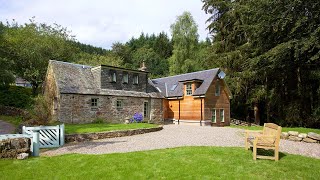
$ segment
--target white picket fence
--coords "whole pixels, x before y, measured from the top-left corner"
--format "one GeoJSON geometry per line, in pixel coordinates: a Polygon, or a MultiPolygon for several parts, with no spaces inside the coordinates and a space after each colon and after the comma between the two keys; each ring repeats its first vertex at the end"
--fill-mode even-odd
{"type": "Polygon", "coordinates": [[[64,145],[64,124],[60,125],[52,126],[47,126],[29,127],[23,126],[22,130],[22,134],[26,134],[32,136],[33,132],[39,132],[39,148],[48,148],[59,147],[63,145],[64,145]]]}

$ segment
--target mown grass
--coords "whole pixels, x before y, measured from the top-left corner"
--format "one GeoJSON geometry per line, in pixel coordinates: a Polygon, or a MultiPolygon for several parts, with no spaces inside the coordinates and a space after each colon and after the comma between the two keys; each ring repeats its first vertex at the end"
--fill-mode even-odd
{"type": "Polygon", "coordinates": [[[253,161],[251,151],[247,151],[242,148],[220,147],[182,147],[180,148],[167,149],[138,152],[97,155],[86,155],[74,154],[51,157],[47,157],[33,158],[25,160],[0,160],[0,169],[1,179],[289,179],[320,179],[319,168],[320,170],[320,160],[296,155],[280,154],[281,159],[277,162],[269,160],[261,160],[253,161]]]}
{"type": "Polygon", "coordinates": [[[22,121],[22,117],[18,116],[12,116],[0,115],[0,120],[2,120],[15,125],[16,126],[18,126],[22,121]]]}
{"type": "Polygon", "coordinates": [[[148,128],[157,127],[157,125],[153,124],[144,123],[140,123],[122,124],[117,124],[99,123],[93,123],[89,124],[65,124],[65,130],[66,134],[82,133],[101,132],[119,130],[138,129],[144,128],[148,128]]]}
{"type": "MultiPolygon", "coordinates": [[[[282,127],[282,132],[294,131],[298,131],[299,133],[303,133],[314,132],[320,134],[320,129],[307,128],[299,127],[282,127]]],[[[263,126],[242,126],[230,125],[230,127],[243,129],[254,130],[262,130],[263,128],[263,126]]]]}

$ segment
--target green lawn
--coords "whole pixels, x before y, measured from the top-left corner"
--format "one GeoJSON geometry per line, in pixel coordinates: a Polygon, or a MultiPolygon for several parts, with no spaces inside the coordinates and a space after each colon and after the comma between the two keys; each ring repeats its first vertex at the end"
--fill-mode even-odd
{"type": "Polygon", "coordinates": [[[98,123],[93,123],[91,124],[65,124],[65,130],[66,134],[82,133],[99,132],[109,131],[120,130],[134,129],[149,128],[156,127],[159,125],[144,123],[140,123],[122,124],[118,124],[98,123]]]}
{"type": "Polygon", "coordinates": [[[0,115],[0,120],[2,120],[13,124],[17,126],[22,122],[22,117],[18,116],[10,116],[0,115]]]}
{"type": "Polygon", "coordinates": [[[126,153],[98,155],[85,155],[75,154],[52,157],[47,157],[33,158],[26,160],[0,160],[0,169],[1,179],[99,179],[215,179],[297,179],[320,179],[319,168],[320,170],[320,160],[296,155],[280,154],[281,159],[277,162],[269,160],[252,160],[252,156],[251,151],[247,151],[242,148],[218,147],[182,147],[178,148],[168,149],[126,153]]]}
{"type": "MultiPolygon", "coordinates": [[[[299,133],[303,133],[314,132],[320,134],[320,129],[305,128],[299,127],[282,127],[282,132],[294,131],[298,131],[299,133]]],[[[263,126],[252,126],[250,127],[246,126],[242,126],[230,125],[230,127],[243,129],[254,130],[262,130],[263,128],[263,126]]]]}

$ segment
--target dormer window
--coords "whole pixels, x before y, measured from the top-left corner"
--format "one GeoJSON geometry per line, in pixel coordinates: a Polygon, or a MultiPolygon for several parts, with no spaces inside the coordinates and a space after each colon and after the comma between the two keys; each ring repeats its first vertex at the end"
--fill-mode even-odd
{"type": "Polygon", "coordinates": [[[186,86],[186,94],[187,96],[192,95],[192,83],[187,83],[186,86]]]}
{"type": "Polygon", "coordinates": [[[128,83],[128,74],[126,73],[124,73],[123,77],[122,82],[126,84],[128,83]]]}
{"type": "Polygon", "coordinates": [[[220,83],[217,79],[215,86],[215,96],[220,96],[220,83]]]}
{"type": "Polygon", "coordinates": [[[136,73],[133,77],[133,84],[138,84],[139,82],[139,77],[136,73]]]}
{"type": "Polygon", "coordinates": [[[117,78],[116,77],[116,72],[112,72],[111,75],[111,82],[116,82],[117,78]]]}

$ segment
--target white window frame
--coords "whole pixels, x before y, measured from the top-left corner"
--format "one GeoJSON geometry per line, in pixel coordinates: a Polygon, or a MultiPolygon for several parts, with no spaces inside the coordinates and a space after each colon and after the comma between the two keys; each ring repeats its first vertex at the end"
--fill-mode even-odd
{"type": "Polygon", "coordinates": [[[119,111],[119,109],[123,109],[123,100],[119,99],[116,101],[116,107],[119,111]]]}
{"type": "Polygon", "coordinates": [[[128,73],[124,73],[123,78],[123,83],[128,83],[128,78],[129,80],[128,76],[128,73]]]}
{"type": "Polygon", "coordinates": [[[215,86],[215,96],[220,96],[221,90],[220,82],[217,80],[215,86]]]}
{"type": "Polygon", "coordinates": [[[211,121],[212,123],[216,123],[217,122],[217,109],[212,109],[212,118],[211,118],[211,121]],[[214,116],[214,119],[213,119],[214,116]],[[214,120],[214,121],[213,121],[214,120]]]}
{"type": "Polygon", "coordinates": [[[225,122],[225,114],[224,109],[220,109],[220,122],[225,122]]]}
{"type": "Polygon", "coordinates": [[[191,96],[193,94],[192,89],[192,83],[187,83],[186,86],[186,94],[187,96],[191,96]],[[187,87],[190,86],[189,88],[187,87]]]}
{"type": "Polygon", "coordinates": [[[133,76],[133,84],[139,84],[139,74],[138,76],[137,74],[133,76]]]}
{"type": "Polygon", "coordinates": [[[112,77],[112,82],[116,82],[117,81],[116,72],[112,72],[112,76],[111,79],[112,77]]]}

